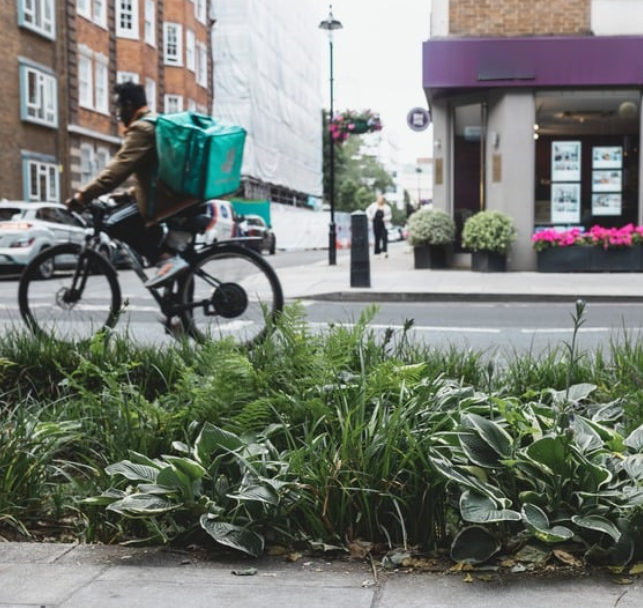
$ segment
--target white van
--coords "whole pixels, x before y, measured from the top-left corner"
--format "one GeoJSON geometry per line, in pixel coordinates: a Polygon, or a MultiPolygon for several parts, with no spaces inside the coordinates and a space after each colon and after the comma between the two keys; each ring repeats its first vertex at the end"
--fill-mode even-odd
{"type": "Polygon", "coordinates": [[[212,221],[207,228],[204,237],[204,242],[209,245],[216,241],[221,241],[233,238],[237,235],[237,225],[234,212],[232,205],[229,201],[216,199],[211,199],[205,203],[206,213],[212,217],[212,221]]]}

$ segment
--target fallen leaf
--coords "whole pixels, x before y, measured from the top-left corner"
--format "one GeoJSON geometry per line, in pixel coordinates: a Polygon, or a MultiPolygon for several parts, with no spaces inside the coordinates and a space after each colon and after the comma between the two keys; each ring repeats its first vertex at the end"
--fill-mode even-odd
{"type": "Polygon", "coordinates": [[[553,552],[555,557],[561,562],[567,565],[575,567],[582,567],[582,562],[577,558],[571,554],[561,549],[554,549],[553,552]]]}
{"type": "Polygon", "coordinates": [[[608,566],[608,570],[613,573],[616,574],[620,574],[625,571],[625,566],[620,565],[618,566],[608,566]]]}
{"type": "Polygon", "coordinates": [[[629,585],[633,584],[633,580],[632,579],[623,577],[623,578],[615,579],[612,581],[616,584],[621,585],[629,585]]]}
{"type": "Polygon", "coordinates": [[[474,579],[471,574],[467,573],[464,578],[463,581],[469,583],[475,582],[474,581],[474,579]]]}
{"type": "Polygon", "coordinates": [[[373,546],[373,543],[359,540],[355,540],[348,543],[349,554],[352,559],[362,559],[366,557],[370,552],[373,546]]]}
{"type": "Polygon", "coordinates": [[[297,552],[291,552],[286,555],[286,561],[288,562],[292,562],[292,563],[296,562],[302,558],[301,554],[297,552]]]}
{"type": "Polygon", "coordinates": [[[477,579],[484,582],[491,582],[496,579],[493,575],[487,574],[482,574],[476,576],[477,579]]]}
{"type": "Polygon", "coordinates": [[[635,564],[630,568],[629,573],[631,575],[635,575],[643,573],[643,563],[639,563],[635,564]]]}

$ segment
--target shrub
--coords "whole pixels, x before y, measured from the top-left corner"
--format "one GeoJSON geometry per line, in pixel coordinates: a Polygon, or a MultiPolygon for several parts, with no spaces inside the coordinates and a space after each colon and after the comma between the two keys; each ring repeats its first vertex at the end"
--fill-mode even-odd
{"type": "Polygon", "coordinates": [[[464,225],[462,235],[462,246],[473,251],[489,251],[507,255],[517,237],[517,232],[510,217],[500,211],[481,211],[468,218],[464,225]]]}
{"type": "Polygon", "coordinates": [[[444,245],[452,243],[455,238],[455,223],[451,216],[441,209],[420,208],[409,217],[407,225],[408,229],[408,238],[409,242],[412,246],[423,245],[444,245]]]}

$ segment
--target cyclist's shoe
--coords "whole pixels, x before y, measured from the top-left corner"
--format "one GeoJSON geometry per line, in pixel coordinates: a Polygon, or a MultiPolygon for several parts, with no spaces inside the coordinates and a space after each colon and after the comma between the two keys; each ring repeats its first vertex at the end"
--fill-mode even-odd
{"type": "Polygon", "coordinates": [[[156,267],[156,272],[154,276],[144,283],[146,288],[156,288],[164,285],[173,280],[188,269],[189,267],[188,263],[182,258],[177,255],[176,256],[160,261],[156,267]]]}

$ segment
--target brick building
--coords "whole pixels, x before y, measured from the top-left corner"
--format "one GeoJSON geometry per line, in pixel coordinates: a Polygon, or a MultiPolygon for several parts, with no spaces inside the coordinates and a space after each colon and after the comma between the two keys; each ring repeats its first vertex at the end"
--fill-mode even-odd
{"type": "Polygon", "coordinates": [[[115,83],[130,80],[144,85],[152,108],[160,112],[195,110],[209,115],[212,104],[211,61],[211,22],[208,0],[11,0],[0,3],[0,13],[5,51],[0,58],[0,69],[5,78],[2,105],[0,109],[0,169],[5,178],[0,189],[0,198],[61,201],[103,167],[120,145],[121,129],[113,113],[112,93],[115,83]]]}
{"type": "Polygon", "coordinates": [[[423,83],[434,123],[434,204],[451,212],[460,228],[468,216],[481,209],[500,209],[514,218],[520,235],[508,262],[511,269],[528,271],[537,265],[530,238],[535,231],[548,226],[615,226],[643,222],[641,171],[641,93],[643,89],[643,0],[432,0],[432,37],[423,45],[423,83]]]}

